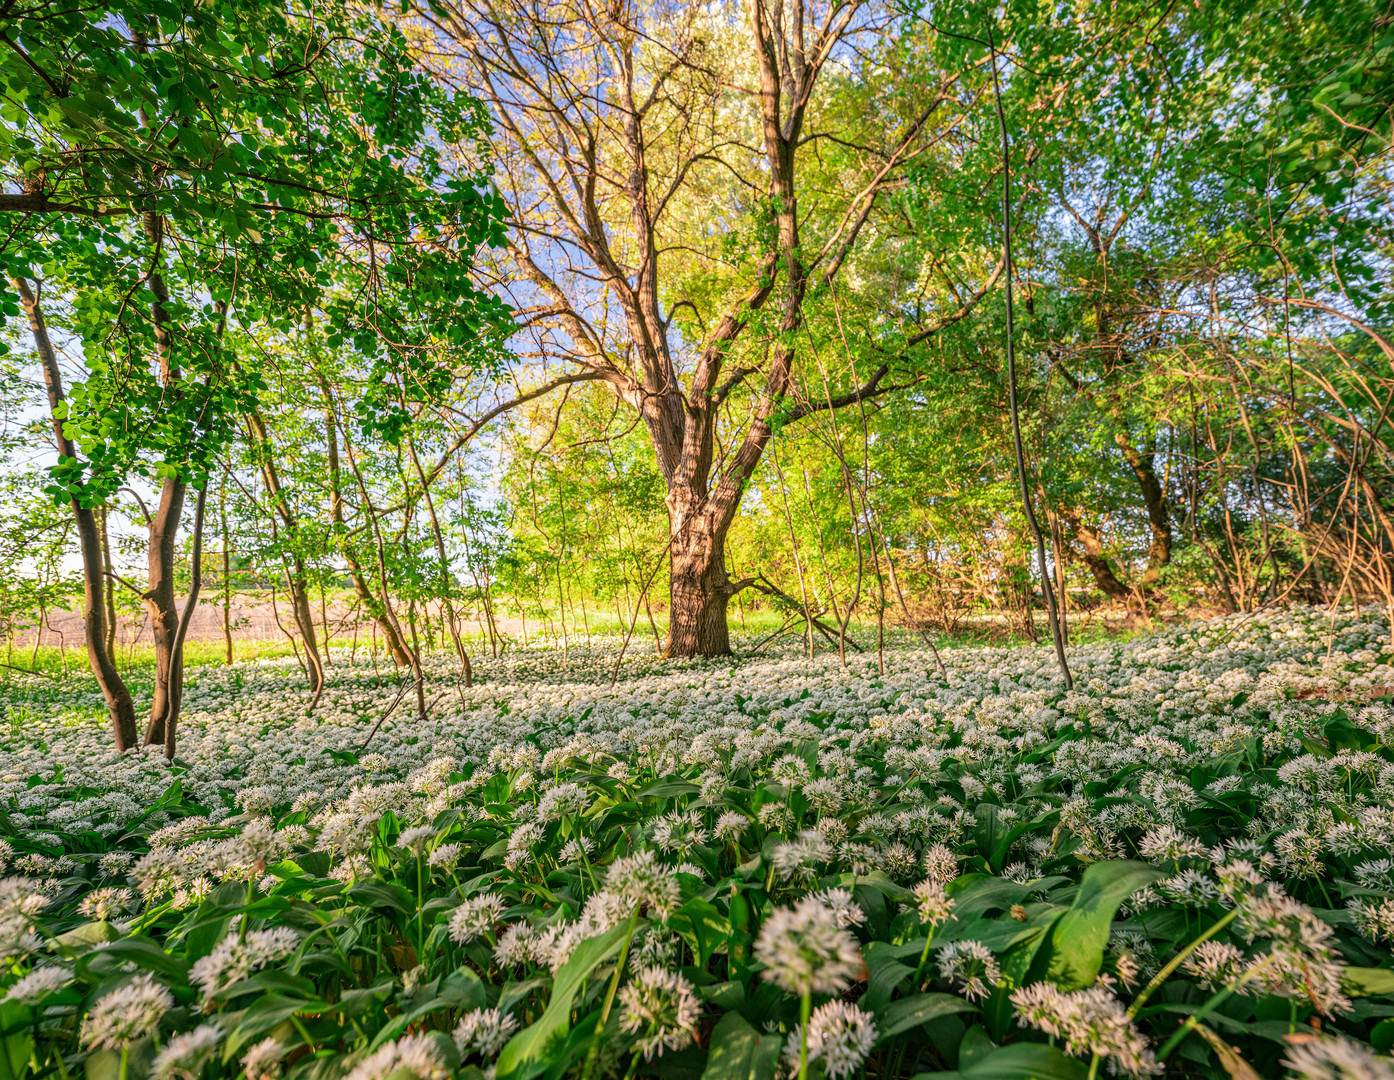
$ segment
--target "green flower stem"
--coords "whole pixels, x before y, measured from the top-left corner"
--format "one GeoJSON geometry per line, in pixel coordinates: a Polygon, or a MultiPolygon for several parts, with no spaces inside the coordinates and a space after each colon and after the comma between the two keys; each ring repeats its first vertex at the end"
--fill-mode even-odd
{"type": "Polygon", "coordinates": [[[601,1034],[608,1020],[626,962],[639,917],[639,908],[637,904],[628,923],[626,934],[618,957],[615,971],[607,990],[599,1019],[594,1032],[583,1072],[583,1080],[590,1080],[597,1060],[601,1034]]]}
{"type": "Polygon", "coordinates": [[[1200,1021],[1275,961],[1276,957],[1271,952],[1264,960],[1252,965],[1239,977],[1214,995],[1197,1010],[1187,1017],[1185,1021],[1158,1052],[1158,1060],[1163,1062],[1187,1034],[1198,1027],[1200,1021]]]}
{"type": "Polygon", "coordinates": [[[928,930],[928,934],[925,945],[922,951],[912,984],[916,992],[920,991],[920,982],[929,954],[935,934],[936,927],[931,924],[928,930]]]}
{"type": "Polygon", "coordinates": [[[811,993],[806,992],[801,996],[800,1007],[801,1037],[798,1080],[807,1080],[808,1050],[808,1033],[811,1011],[811,993]]]}
{"type": "Polygon", "coordinates": [[[1087,1080],[1096,1080],[1098,1070],[1101,1059],[1098,1053],[1094,1052],[1091,1057],[1087,1080]]]}
{"type": "Polygon", "coordinates": [[[1240,908],[1237,906],[1214,923],[1210,928],[1196,938],[1167,963],[1140,992],[1127,1010],[1128,1019],[1133,1019],[1153,992],[1163,983],[1198,946],[1211,938],[1236,918],[1240,908]]]}
{"type": "Polygon", "coordinates": [[[315,1043],[305,1027],[302,1020],[297,1015],[292,1014],[290,1018],[291,1022],[304,1041],[306,1046],[313,1052],[315,1048],[315,1043]]]}
{"type": "Polygon", "coordinates": [[[123,1044],[120,1051],[120,1060],[119,1065],[118,1080],[127,1080],[127,1075],[129,1059],[129,1047],[123,1044]]]}
{"type": "Polygon", "coordinates": [[[424,964],[425,960],[424,945],[425,932],[424,893],[424,856],[418,855],[416,861],[417,881],[418,919],[418,964],[424,964]]]}
{"type": "MultiPolygon", "coordinates": [[[[244,911],[241,915],[239,922],[239,944],[244,944],[249,925],[250,917],[248,913],[244,911]]],[[[247,888],[247,895],[245,903],[245,907],[250,907],[253,901],[255,888],[255,881],[249,877],[247,888]]]]}

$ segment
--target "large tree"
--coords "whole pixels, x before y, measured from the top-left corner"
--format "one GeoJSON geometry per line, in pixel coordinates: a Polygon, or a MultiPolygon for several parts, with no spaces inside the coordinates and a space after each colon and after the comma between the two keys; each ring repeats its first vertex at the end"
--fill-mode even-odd
{"type": "Polygon", "coordinates": [[[943,69],[928,42],[886,7],[863,2],[745,0],[742,6],[506,0],[419,0],[416,11],[427,30],[420,48],[442,79],[454,80],[489,104],[511,220],[506,274],[518,308],[518,349],[565,358],[596,375],[643,420],[667,492],[671,656],[729,653],[727,602],[749,579],[732,581],[725,564],[724,541],[773,430],[808,413],[868,399],[891,388],[897,357],[970,309],[997,277],[995,251],[975,244],[953,253],[924,251],[905,294],[880,298],[894,345],[876,366],[827,394],[800,393],[796,361],[806,349],[810,305],[830,306],[841,279],[876,222],[888,191],[904,184],[910,172],[952,161],[957,122],[982,85],[973,64],[943,69]]]}

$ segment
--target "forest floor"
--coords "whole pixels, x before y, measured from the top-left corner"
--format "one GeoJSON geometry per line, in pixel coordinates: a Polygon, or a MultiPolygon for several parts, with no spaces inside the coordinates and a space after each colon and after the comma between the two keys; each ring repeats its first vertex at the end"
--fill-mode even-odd
{"type": "Polygon", "coordinates": [[[520,1078],[578,1067],[596,1030],[604,1075],[645,1074],[643,995],[670,994],[685,1020],[667,1031],[673,1077],[692,1077],[760,1043],[759,1080],[774,1080],[781,1047],[798,1061],[801,992],[789,938],[819,950],[816,1023],[851,1025],[860,1059],[874,1052],[877,1077],[965,1067],[964,1076],[1093,1075],[1053,1043],[1035,999],[1101,1011],[1118,1037],[1101,1051],[1134,1077],[1171,1051],[1214,1076],[1217,1036],[1270,1077],[1296,1034],[1340,1030],[1362,1063],[1394,1035],[1394,716],[1389,628],[1377,618],[1302,609],[1206,621],[1071,649],[1075,688],[1067,692],[1048,648],[982,646],[930,651],[901,640],[884,654],[805,656],[788,640],[768,656],[676,662],[639,647],[618,663],[617,641],[478,655],[476,684],[465,688],[449,654],[429,655],[424,719],[390,668],[336,650],[328,688],[313,713],[305,677],[290,656],[190,668],[176,761],[151,751],[114,754],[101,701],[86,671],[0,678],[0,824],[14,910],[63,950],[27,975],[39,937],[15,937],[0,988],[52,1018],[79,1017],[110,979],[151,979],[201,1007],[167,1014],[181,1054],[225,1042],[224,1061],[248,1053],[352,1064],[411,1053],[434,1064],[419,1075],[520,1078]],[[626,981],[608,1026],[599,1023],[602,995],[626,981]]]}

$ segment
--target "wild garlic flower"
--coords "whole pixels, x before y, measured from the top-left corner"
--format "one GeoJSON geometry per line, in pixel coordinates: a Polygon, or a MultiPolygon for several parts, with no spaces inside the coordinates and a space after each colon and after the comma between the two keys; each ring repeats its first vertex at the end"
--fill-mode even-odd
{"type": "Polygon", "coordinates": [[[554,786],[542,794],[537,806],[538,821],[545,823],[568,816],[576,817],[584,813],[590,802],[590,796],[585,788],[575,782],[567,782],[554,786]]]}
{"type": "Polygon", "coordinates": [[[459,843],[449,843],[440,845],[432,851],[428,857],[427,862],[430,867],[448,872],[452,871],[458,862],[461,854],[462,848],[459,843]]]}
{"type": "Polygon", "coordinates": [[[82,1023],[81,1043],[88,1048],[119,1050],[153,1032],[164,1014],[175,1005],[169,990],[154,981],[153,976],[147,973],[139,975],[130,982],[106,994],[95,1002],[82,1023]]]}
{"type": "Polygon", "coordinates": [[[373,876],[373,866],[364,854],[354,854],[343,860],[331,869],[329,877],[342,882],[351,883],[373,876]]]}
{"type": "Polygon", "coordinates": [[[777,843],[771,853],[771,861],[776,873],[784,880],[810,881],[816,876],[818,867],[832,861],[834,850],[821,833],[813,830],[802,830],[795,840],[777,843]]]}
{"type": "Polygon", "coordinates": [[[676,908],[680,900],[680,891],[677,883],[652,850],[644,849],[631,855],[617,859],[610,866],[606,879],[606,889],[625,898],[660,917],[665,917],[676,908]]]}
{"type": "Polygon", "coordinates": [[[987,997],[1001,978],[1000,967],[990,949],[977,940],[964,940],[948,943],[937,950],[937,961],[941,976],[962,992],[970,1000],[978,1000],[987,997]]]}
{"type": "Polygon", "coordinates": [[[279,961],[290,955],[299,944],[299,935],[292,928],[282,926],[249,932],[244,941],[238,941],[238,932],[231,932],[207,955],[196,961],[190,970],[190,981],[201,988],[203,1000],[207,1002],[268,964],[279,961]]]}
{"type": "Polygon", "coordinates": [[[237,835],[217,843],[208,856],[208,868],[212,874],[222,880],[249,881],[260,877],[268,866],[283,860],[289,848],[267,820],[260,819],[245,824],[237,835]]]}
{"type": "Polygon", "coordinates": [[[273,1037],[267,1037],[254,1044],[241,1059],[246,1080],[276,1080],[280,1076],[286,1047],[273,1037]]]}
{"type": "Polygon", "coordinates": [[[178,1077],[187,1080],[196,1080],[206,1062],[222,1039],[222,1032],[217,1023],[206,1023],[189,1032],[174,1035],[157,1053],[151,1066],[150,1075],[157,1080],[173,1080],[178,1077]]]}
{"type": "Polygon", "coordinates": [[[742,812],[733,810],[721,814],[716,823],[715,834],[718,839],[728,842],[737,840],[745,830],[750,823],[750,819],[742,812]]]}
{"type": "Polygon", "coordinates": [[[831,778],[825,777],[810,781],[802,786],[802,791],[812,807],[821,814],[834,814],[841,810],[846,800],[842,784],[831,778]]]}
{"type": "Polygon", "coordinates": [[[122,874],[129,868],[136,857],[131,853],[125,852],[110,852],[101,856],[98,860],[98,865],[102,872],[109,875],[122,874]]]}
{"type": "Polygon", "coordinates": [[[404,830],[400,833],[396,845],[410,852],[413,856],[420,858],[425,851],[426,846],[435,835],[435,830],[429,826],[419,826],[404,830]]]}
{"type": "Polygon", "coordinates": [[[754,949],[755,958],[765,965],[764,978],[797,996],[815,993],[838,993],[846,987],[865,967],[856,939],[839,924],[836,913],[814,898],[804,898],[794,906],[777,908],[762,924],[754,949]]]}
{"type": "Polygon", "coordinates": [[[420,1080],[445,1080],[449,1072],[433,1039],[424,1033],[405,1036],[384,1045],[364,1059],[348,1073],[344,1080],[381,1080],[398,1073],[405,1073],[420,1080]]]}
{"type": "Polygon", "coordinates": [[[502,967],[512,967],[531,961],[534,957],[535,932],[527,923],[520,922],[510,925],[498,938],[493,952],[496,962],[502,967]]]}
{"type": "Polygon", "coordinates": [[[947,894],[942,883],[931,876],[913,887],[913,891],[920,920],[932,927],[936,927],[952,917],[955,901],[947,894]]]}
{"type": "MultiPolygon", "coordinates": [[[[877,1033],[872,1016],[851,1003],[835,1000],[821,1005],[811,1013],[808,1026],[807,1049],[807,1062],[821,1061],[825,1075],[834,1080],[840,1080],[860,1068],[875,1043],[877,1033]]],[[[784,1047],[784,1060],[791,1075],[797,1075],[803,1043],[802,1025],[795,1025],[784,1047]]]]}
{"type": "Polygon", "coordinates": [[[519,1028],[519,1023],[512,1015],[500,1012],[497,1008],[482,1008],[473,1010],[463,1015],[453,1032],[453,1039],[462,1057],[475,1052],[488,1059],[495,1058],[519,1028]]]}
{"type": "Polygon", "coordinates": [[[1192,837],[1187,836],[1173,825],[1162,825],[1150,829],[1139,842],[1138,852],[1145,858],[1156,862],[1189,858],[1205,857],[1208,853],[1204,845],[1192,837]]]}
{"type": "Polygon", "coordinates": [[[122,914],[132,906],[134,897],[130,890],[125,888],[101,888],[92,891],[82,898],[78,906],[79,913],[95,920],[108,921],[122,914]]]}
{"type": "Polygon", "coordinates": [[[681,855],[686,854],[693,846],[704,843],[710,835],[704,826],[700,812],[692,810],[667,813],[658,819],[653,828],[653,840],[661,851],[681,855]]]}
{"type": "Polygon", "coordinates": [[[629,968],[636,973],[642,969],[652,966],[675,968],[679,940],[675,935],[652,928],[632,945],[629,957],[629,968]]]}
{"type": "Polygon", "coordinates": [[[593,839],[587,836],[578,836],[567,841],[561,848],[558,855],[559,861],[564,864],[576,865],[592,858],[596,850],[596,845],[593,839]]]}
{"type": "Polygon", "coordinates": [[[1309,1001],[1320,1012],[1328,1016],[1348,1010],[1350,1004],[1341,987],[1344,966],[1336,949],[1333,929],[1314,915],[1310,908],[1292,899],[1271,885],[1266,896],[1251,896],[1241,904],[1238,925],[1248,943],[1262,937],[1270,940],[1270,952],[1267,961],[1258,969],[1257,984],[1269,993],[1309,1001]]]}
{"type": "Polygon", "coordinates": [[[1347,907],[1359,932],[1372,941],[1394,941],[1394,899],[1384,897],[1377,900],[1354,899],[1348,902],[1347,907]]]}
{"type": "Polygon", "coordinates": [[[34,1005],[39,1003],[50,994],[65,986],[72,978],[72,973],[66,969],[55,966],[38,967],[22,977],[11,986],[6,993],[4,1000],[17,1002],[28,1005],[34,1005]]]}
{"type": "Polygon", "coordinates": [[[946,884],[958,877],[958,857],[945,844],[935,844],[926,849],[923,858],[925,871],[929,878],[941,884],[946,884]]]}
{"type": "Polygon", "coordinates": [[[757,818],[760,824],[769,831],[784,832],[793,825],[793,813],[784,802],[768,802],[761,805],[757,813],[757,818]]]}
{"type": "Polygon", "coordinates": [[[643,1052],[646,1061],[662,1055],[666,1049],[679,1050],[693,1043],[700,1006],[693,988],[684,977],[666,968],[652,965],[640,970],[633,980],[620,989],[619,998],[623,1011],[621,1030],[629,1034],[639,1034],[635,1048],[643,1052]]]}
{"type": "Polygon", "coordinates": [[[832,887],[813,894],[811,898],[821,903],[833,911],[840,927],[847,928],[862,925],[866,920],[866,914],[856,901],[852,892],[846,888],[832,887]]]}
{"type": "Polygon", "coordinates": [[[1065,994],[1048,982],[1035,983],[1014,992],[1010,997],[1021,1021],[1065,1042],[1065,1051],[1078,1056],[1096,1054],[1112,1063],[1119,1071],[1136,1078],[1162,1072],[1146,1039],[1129,1018],[1122,1004],[1111,990],[1107,979],[1103,979],[1093,986],[1065,994]]]}
{"type": "Polygon", "coordinates": [[[1199,945],[1182,963],[1182,970],[1191,975],[1210,991],[1218,990],[1241,976],[1247,964],[1244,954],[1232,944],[1210,940],[1199,945]]]}
{"type": "Polygon", "coordinates": [[[1387,1057],[1377,1057],[1365,1046],[1338,1034],[1334,1037],[1316,1039],[1293,1046],[1287,1052],[1284,1063],[1299,1080],[1394,1080],[1394,1061],[1387,1057]]]}

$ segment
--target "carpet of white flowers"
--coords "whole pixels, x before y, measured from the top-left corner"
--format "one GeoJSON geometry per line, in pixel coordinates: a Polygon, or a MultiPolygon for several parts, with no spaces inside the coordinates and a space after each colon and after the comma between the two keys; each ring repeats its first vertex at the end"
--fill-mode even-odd
{"type": "Polygon", "coordinates": [[[430,661],[425,723],[408,694],[375,730],[403,690],[396,676],[336,653],[331,685],[314,711],[294,661],[191,670],[178,758],[112,752],[97,693],[85,673],[54,679],[11,676],[0,734],[0,954],[0,1080],[237,1080],[548,1080],[651,1076],[682,1080],[862,1079],[1079,1080],[1104,1076],[1394,1078],[1394,672],[1387,625],[1371,617],[1303,610],[1240,616],[1071,651],[1076,689],[1066,692],[1048,651],[1018,648],[949,649],[945,679],[928,652],[900,648],[884,658],[786,655],[700,664],[630,656],[611,690],[614,648],[535,650],[476,660],[479,683],[463,688],[448,656],[430,661]]]}

